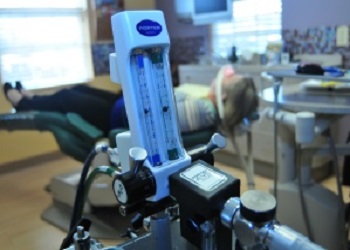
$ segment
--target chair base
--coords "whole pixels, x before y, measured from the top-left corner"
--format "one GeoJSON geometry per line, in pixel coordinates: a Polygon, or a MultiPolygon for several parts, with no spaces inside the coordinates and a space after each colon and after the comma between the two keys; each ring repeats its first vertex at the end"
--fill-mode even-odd
{"type": "MultiPolygon", "coordinates": [[[[73,207],[76,193],[77,186],[79,182],[80,178],[80,171],[74,171],[72,172],[55,176],[51,180],[49,186],[50,191],[54,200],[58,201],[71,207],[73,207]]],[[[99,176],[94,182],[91,186],[85,206],[85,211],[89,211],[89,206],[102,207],[108,207],[115,206],[118,204],[112,189],[112,181],[109,177],[103,176],[99,176]]]]}

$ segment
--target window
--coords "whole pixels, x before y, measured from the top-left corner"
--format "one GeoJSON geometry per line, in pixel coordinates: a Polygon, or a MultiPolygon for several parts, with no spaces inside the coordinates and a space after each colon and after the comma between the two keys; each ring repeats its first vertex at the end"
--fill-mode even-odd
{"type": "Polygon", "coordinates": [[[212,25],[212,49],[214,54],[224,58],[226,58],[231,55],[232,47],[235,46],[237,50],[237,54],[241,54],[243,50],[248,50],[251,52],[264,53],[268,42],[281,42],[281,0],[233,0],[233,18],[232,22],[224,23],[219,23],[212,25]]]}
{"type": "Polygon", "coordinates": [[[1,0],[0,5],[0,74],[1,82],[13,82],[20,80],[26,88],[31,89],[52,87],[60,85],[86,82],[92,79],[93,75],[90,41],[86,0],[62,0],[58,1],[36,0],[1,0]]]}

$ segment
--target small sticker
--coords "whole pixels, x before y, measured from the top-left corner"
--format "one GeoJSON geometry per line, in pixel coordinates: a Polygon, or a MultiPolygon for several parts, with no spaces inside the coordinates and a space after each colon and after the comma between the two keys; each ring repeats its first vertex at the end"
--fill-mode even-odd
{"type": "Polygon", "coordinates": [[[137,31],[142,35],[147,36],[155,36],[159,35],[162,31],[162,27],[158,22],[147,19],[140,21],[136,26],[137,31]]]}
{"type": "Polygon", "coordinates": [[[115,178],[114,187],[114,191],[118,201],[121,203],[126,203],[128,200],[128,196],[125,189],[124,185],[120,180],[116,179],[115,178]]]}
{"type": "Polygon", "coordinates": [[[211,169],[200,163],[198,163],[193,166],[185,170],[184,172],[180,173],[180,177],[186,180],[202,189],[206,191],[212,191],[227,181],[227,177],[224,175],[211,169]]]}

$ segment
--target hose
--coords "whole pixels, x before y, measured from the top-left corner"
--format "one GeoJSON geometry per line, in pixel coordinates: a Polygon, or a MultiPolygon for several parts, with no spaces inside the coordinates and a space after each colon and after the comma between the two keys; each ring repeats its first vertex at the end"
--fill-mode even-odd
{"type": "Polygon", "coordinates": [[[277,138],[278,130],[278,126],[276,117],[278,110],[278,96],[281,84],[281,81],[279,81],[274,84],[274,110],[273,117],[274,141],[274,184],[273,193],[277,201],[277,189],[278,169],[278,151],[278,145],[277,147],[278,142],[277,138]]]}
{"type": "Polygon", "coordinates": [[[68,247],[72,242],[72,231],[74,231],[77,225],[77,224],[81,218],[81,215],[79,216],[81,210],[84,203],[84,199],[85,181],[88,175],[89,169],[91,165],[92,162],[97,154],[101,152],[108,153],[110,152],[110,148],[108,146],[104,145],[99,145],[101,146],[94,147],[90,152],[85,161],[81,172],[80,179],[78,184],[75,198],[73,208],[70,224],[67,236],[66,237],[62,242],[60,249],[64,249],[68,247]]]}
{"type": "Polygon", "coordinates": [[[96,167],[89,175],[86,181],[85,182],[85,188],[83,194],[83,199],[79,205],[79,208],[77,214],[77,218],[81,218],[83,214],[84,206],[87,199],[88,194],[94,180],[100,175],[107,175],[112,178],[119,174],[114,167],[106,166],[98,166],[100,167],[96,167]]]}
{"type": "MultiPolygon", "coordinates": [[[[342,185],[340,179],[340,172],[338,166],[338,156],[335,145],[333,137],[329,128],[326,132],[327,136],[328,134],[328,139],[330,147],[331,153],[333,160],[333,165],[336,177],[337,191],[340,201],[340,202],[343,207],[345,212],[345,206],[343,198],[342,185]]],[[[349,233],[349,225],[347,225],[345,229],[346,233],[344,240],[345,240],[344,245],[345,247],[347,244],[347,237],[349,233]]],[[[345,220],[344,223],[345,225],[345,220]]]]}
{"type": "Polygon", "coordinates": [[[302,213],[305,223],[307,231],[308,236],[312,242],[314,240],[313,233],[311,229],[311,227],[307,209],[304,196],[303,193],[302,178],[301,163],[302,155],[301,148],[300,144],[297,144],[296,147],[296,163],[298,182],[298,186],[299,194],[301,205],[302,213]]]}

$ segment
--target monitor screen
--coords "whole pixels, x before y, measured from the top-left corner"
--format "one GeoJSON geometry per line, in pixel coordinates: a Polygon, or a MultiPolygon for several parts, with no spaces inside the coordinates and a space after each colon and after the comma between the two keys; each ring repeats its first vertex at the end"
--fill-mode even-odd
{"type": "Polygon", "coordinates": [[[225,0],[204,0],[206,1],[200,0],[195,0],[194,5],[194,12],[198,14],[207,13],[226,11],[228,7],[227,6],[227,1],[225,0]]]}
{"type": "Polygon", "coordinates": [[[199,25],[212,24],[218,22],[227,22],[232,20],[232,0],[185,0],[187,1],[181,0],[174,0],[177,15],[179,20],[183,22],[191,23],[195,25],[199,25]]]}

